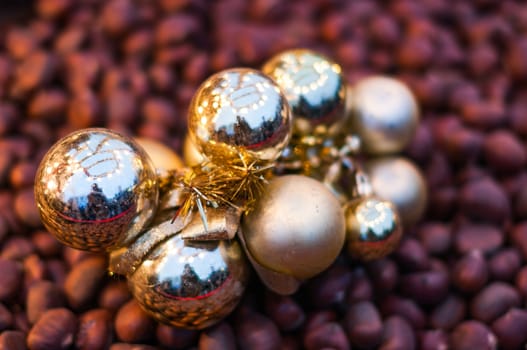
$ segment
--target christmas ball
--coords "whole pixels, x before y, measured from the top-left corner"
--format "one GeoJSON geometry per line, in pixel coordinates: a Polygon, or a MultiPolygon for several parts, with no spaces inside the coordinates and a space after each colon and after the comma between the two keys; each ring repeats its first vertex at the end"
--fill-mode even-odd
{"type": "Polygon", "coordinates": [[[392,202],[396,207],[401,217],[402,222],[406,227],[415,224],[422,216],[426,208],[427,202],[427,186],[422,174],[416,166],[410,161],[402,157],[384,157],[366,162],[365,167],[366,171],[369,175],[370,180],[374,193],[381,198],[392,202]]]}
{"type": "MultiPolygon", "coordinates": [[[[189,329],[202,329],[210,326],[218,322],[228,315],[237,305],[243,294],[248,281],[249,269],[244,254],[236,240],[189,242],[182,239],[182,235],[173,232],[174,236],[157,245],[144,258],[139,266],[128,278],[129,288],[144,310],[158,320],[170,325],[189,329]]],[[[166,234],[165,230],[173,230],[172,216],[169,212],[160,223],[149,229],[156,230],[162,235],[166,234]]]]}
{"type": "Polygon", "coordinates": [[[242,233],[248,253],[258,264],[272,271],[288,275],[300,280],[309,278],[323,271],[334,261],[340,252],[345,240],[345,225],[344,214],[339,202],[333,194],[320,182],[305,176],[296,175],[276,176],[265,188],[262,195],[248,213],[242,220],[242,233]]]}
{"type": "Polygon", "coordinates": [[[206,161],[204,157],[199,151],[189,135],[187,134],[184,141],[183,148],[183,155],[184,161],[187,166],[192,167],[198,165],[204,161],[206,161]]]}
{"type": "Polygon", "coordinates": [[[304,49],[295,49],[278,54],[265,63],[262,71],[272,77],[283,90],[290,105],[294,116],[295,131],[303,136],[312,133],[315,129],[319,132],[328,132],[333,133],[342,131],[341,125],[345,118],[346,90],[346,85],[339,65],[320,54],[304,49]]]}
{"type": "Polygon", "coordinates": [[[191,102],[188,121],[189,133],[198,150],[210,160],[219,162],[239,158],[241,152],[248,155],[252,160],[266,162],[274,161],[288,142],[290,137],[292,120],[290,110],[287,102],[279,87],[267,76],[256,70],[244,68],[237,68],[223,71],[216,74],[207,79],[198,89],[191,102]]]}
{"type": "Polygon", "coordinates": [[[381,76],[375,76],[359,81],[355,86],[352,94],[351,115],[349,116],[351,131],[359,135],[364,152],[374,155],[383,155],[402,151],[412,138],[416,129],[419,117],[418,105],[415,98],[407,86],[398,80],[381,76]]]}
{"type": "Polygon", "coordinates": [[[390,253],[397,247],[402,235],[402,230],[399,217],[395,206],[389,202],[373,197],[367,197],[358,199],[349,204],[345,210],[347,242],[347,248],[350,255],[355,258],[366,261],[382,258],[390,253]]]}
{"type": "Polygon", "coordinates": [[[146,152],[152,161],[158,175],[159,176],[165,176],[171,170],[183,169],[184,165],[183,160],[170,148],[166,146],[158,141],[149,138],[141,137],[133,138],[146,152]]]}
{"type": "Polygon", "coordinates": [[[73,133],[58,141],[45,155],[38,169],[35,180],[35,198],[44,225],[59,241],[73,248],[94,251],[110,250],[131,240],[148,224],[156,208],[158,197],[158,187],[155,171],[152,162],[144,150],[131,139],[106,129],[85,129],[73,133]]]}

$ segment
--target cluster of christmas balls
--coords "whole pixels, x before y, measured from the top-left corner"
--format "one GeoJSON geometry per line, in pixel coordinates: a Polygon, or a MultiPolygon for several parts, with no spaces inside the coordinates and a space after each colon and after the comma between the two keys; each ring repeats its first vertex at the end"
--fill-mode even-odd
{"type": "Polygon", "coordinates": [[[188,122],[189,133],[185,145],[186,168],[171,150],[152,140],[131,139],[106,129],[85,129],[70,134],[55,144],[44,157],[35,179],[35,196],[44,225],[61,242],[74,248],[110,253],[110,272],[126,276],[132,293],[144,309],[160,321],[179,327],[202,329],[219,321],[233,310],[242,296],[248,280],[249,261],[265,285],[275,292],[284,295],[294,293],[304,281],[323,271],[335,261],[347,239],[347,251],[354,259],[365,260],[380,258],[393,251],[402,236],[402,226],[414,223],[423,212],[427,200],[423,178],[410,161],[391,155],[402,150],[412,138],[418,122],[418,110],[414,97],[405,85],[388,77],[370,77],[352,86],[346,85],[339,66],[324,56],[308,50],[290,50],[273,57],[259,70],[243,68],[228,69],[211,76],[199,88],[190,104],[188,122]],[[358,161],[365,155],[371,158],[363,165],[358,161]]]}

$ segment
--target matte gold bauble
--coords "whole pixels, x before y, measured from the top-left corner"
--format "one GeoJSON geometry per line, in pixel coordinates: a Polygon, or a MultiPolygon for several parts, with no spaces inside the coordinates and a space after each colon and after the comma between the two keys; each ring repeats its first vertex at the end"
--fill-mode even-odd
{"type": "Polygon", "coordinates": [[[350,255],[355,258],[366,261],[382,258],[390,253],[397,247],[402,235],[402,230],[399,217],[395,206],[389,202],[373,197],[366,197],[357,199],[348,205],[345,212],[346,220],[347,248],[350,255]]]}
{"type": "Polygon", "coordinates": [[[344,214],[339,202],[333,194],[320,182],[305,176],[295,175],[287,175],[274,178],[265,188],[263,193],[254,206],[242,220],[242,231],[248,252],[257,263],[269,270],[288,275],[300,280],[310,278],[326,269],[336,258],[340,252],[345,238],[345,225],[344,214]]]}
{"type": "Polygon", "coordinates": [[[411,140],[415,132],[419,118],[419,112],[415,97],[406,85],[396,79],[380,76],[376,76],[359,81],[355,86],[352,95],[351,114],[350,119],[351,131],[357,133],[361,140],[361,145],[364,151],[373,155],[384,155],[402,151],[411,140]]]}
{"type": "Polygon", "coordinates": [[[182,159],[171,149],[158,141],[148,138],[141,137],[133,138],[146,152],[149,156],[152,161],[155,168],[157,172],[158,176],[164,176],[171,170],[183,169],[184,165],[182,159]]]}
{"type": "Polygon", "coordinates": [[[253,160],[265,162],[274,161],[288,142],[291,134],[292,120],[289,106],[283,94],[274,81],[259,71],[246,68],[236,68],[220,72],[207,79],[198,89],[190,104],[188,125],[190,134],[199,151],[212,161],[223,161],[239,157],[242,152],[249,155],[253,160]]]}
{"type": "Polygon", "coordinates": [[[125,244],[136,237],[139,232],[149,223],[156,209],[158,198],[158,187],[154,166],[145,151],[136,142],[124,136],[106,129],[85,129],[73,133],[58,141],[45,155],[40,165],[35,178],[35,198],[44,225],[59,241],[73,248],[94,251],[110,250],[125,244]]]}
{"type": "Polygon", "coordinates": [[[294,116],[295,132],[304,135],[310,134],[317,128],[324,132],[340,132],[339,128],[340,122],[345,119],[346,86],[340,66],[326,57],[310,50],[302,49],[296,49],[283,52],[273,57],[265,63],[262,71],[272,77],[283,90],[290,105],[294,116]]]}
{"type": "Polygon", "coordinates": [[[397,208],[403,222],[404,226],[410,226],[416,223],[422,216],[426,208],[427,200],[427,186],[422,174],[416,166],[410,161],[402,157],[386,157],[368,161],[365,165],[366,172],[368,173],[374,193],[381,198],[392,202],[397,208]]]}
{"type": "Polygon", "coordinates": [[[191,242],[183,240],[182,235],[177,233],[171,223],[172,215],[168,214],[163,221],[156,219],[156,223],[146,234],[166,236],[172,237],[155,246],[143,259],[141,263],[127,278],[132,293],[143,309],[159,321],[178,327],[190,329],[202,329],[217,323],[231,313],[241,299],[248,281],[249,267],[242,250],[236,240],[231,240],[200,242],[191,242]]]}
{"type": "Polygon", "coordinates": [[[183,148],[183,156],[185,164],[189,167],[192,167],[200,164],[205,161],[204,157],[199,151],[189,135],[187,134],[184,141],[183,148]]]}

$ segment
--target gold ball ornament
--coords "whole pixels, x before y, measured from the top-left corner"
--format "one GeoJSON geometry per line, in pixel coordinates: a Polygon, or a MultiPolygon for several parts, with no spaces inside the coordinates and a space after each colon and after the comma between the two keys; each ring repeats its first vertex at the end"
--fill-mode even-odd
{"type": "MultiPolygon", "coordinates": [[[[249,268],[242,250],[236,240],[189,242],[182,239],[182,235],[173,231],[173,236],[154,247],[144,258],[139,266],[127,277],[131,292],[145,311],[160,321],[173,326],[191,329],[203,329],[218,322],[231,313],[241,299],[248,281],[249,268]]],[[[167,235],[166,231],[174,230],[174,226],[171,222],[172,216],[169,212],[163,220],[149,229],[155,235],[167,235]]]]}
{"type": "Polygon", "coordinates": [[[314,130],[321,133],[330,133],[341,132],[340,122],[345,119],[346,84],[342,75],[340,66],[326,57],[310,50],[304,49],[294,49],[278,54],[266,62],[262,68],[263,72],[272,77],[283,90],[290,105],[294,116],[295,131],[302,135],[311,134],[314,130]]]}
{"type": "Polygon", "coordinates": [[[373,155],[384,155],[402,151],[411,140],[415,132],[419,118],[419,112],[415,97],[405,84],[395,79],[382,76],[374,76],[360,81],[355,85],[352,95],[350,122],[351,131],[358,134],[361,140],[362,149],[367,153],[373,155]]]}
{"type": "Polygon", "coordinates": [[[188,133],[184,139],[183,150],[183,157],[184,161],[187,166],[192,167],[200,164],[205,161],[206,158],[201,154],[197,147],[192,140],[188,133]]]}
{"type": "Polygon", "coordinates": [[[312,277],[326,269],[338,256],[344,243],[345,237],[345,225],[344,214],[339,202],[333,194],[320,182],[305,176],[295,175],[277,176],[269,182],[261,196],[249,212],[242,220],[242,232],[248,254],[260,265],[272,271],[287,275],[302,280],[312,277]]]}
{"type": "Polygon", "coordinates": [[[392,252],[397,246],[402,236],[402,229],[397,211],[394,205],[389,202],[373,197],[360,198],[350,203],[345,210],[347,238],[347,250],[350,255],[355,258],[366,261],[382,258],[392,252]]]}
{"type": "Polygon", "coordinates": [[[44,225],[59,241],[73,248],[98,252],[110,250],[122,245],[131,240],[149,223],[155,211],[158,199],[158,187],[155,171],[150,159],[144,150],[133,140],[109,130],[93,128],[81,130],[70,134],[57,142],[45,155],[38,169],[35,179],[35,199],[44,225]]]}
{"type": "Polygon", "coordinates": [[[166,146],[158,141],[149,138],[141,137],[133,138],[146,152],[152,161],[158,175],[159,176],[163,176],[167,175],[170,170],[182,169],[184,166],[183,160],[170,148],[166,146]]]}
{"type": "Polygon", "coordinates": [[[366,162],[365,169],[369,176],[372,188],[374,193],[381,198],[392,202],[397,208],[404,226],[409,226],[415,224],[422,216],[426,208],[427,202],[427,186],[422,174],[416,166],[410,161],[402,157],[384,157],[366,162]]]}
{"type": "Polygon", "coordinates": [[[290,110],[284,95],[274,81],[259,71],[246,68],[236,68],[220,72],[210,77],[199,87],[190,104],[188,126],[190,135],[198,150],[210,160],[215,161],[227,160],[239,157],[240,152],[244,152],[254,160],[265,162],[274,161],[288,142],[291,134],[292,120],[290,110]]]}

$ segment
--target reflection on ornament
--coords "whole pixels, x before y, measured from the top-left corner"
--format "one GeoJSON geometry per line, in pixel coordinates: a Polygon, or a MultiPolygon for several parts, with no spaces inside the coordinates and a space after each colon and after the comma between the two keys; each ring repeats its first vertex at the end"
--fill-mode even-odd
{"type": "Polygon", "coordinates": [[[397,208],[405,227],[408,227],[416,223],[422,216],[426,208],[427,200],[427,188],[423,176],[417,167],[410,161],[402,157],[387,157],[368,161],[365,165],[366,171],[369,175],[371,183],[374,193],[382,199],[391,201],[397,208]]]}
{"type": "Polygon", "coordinates": [[[252,159],[264,162],[274,161],[288,142],[290,137],[291,129],[291,116],[289,107],[282,92],[270,78],[256,70],[239,68],[226,70],[216,74],[207,79],[198,89],[190,105],[188,123],[189,133],[198,150],[211,160],[229,159],[238,158],[240,153],[247,154],[252,159]]]}
{"type": "Polygon", "coordinates": [[[182,239],[182,235],[175,232],[170,224],[171,215],[166,216],[158,225],[151,227],[149,231],[163,231],[158,234],[172,237],[156,246],[144,257],[139,265],[128,277],[130,289],[144,310],[160,321],[178,327],[193,329],[202,329],[208,327],[224,318],[236,307],[242,296],[248,280],[249,272],[248,265],[237,241],[231,240],[204,242],[190,242],[182,239]]]}
{"type": "Polygon", "coordinates": [[[271,180],[255,205],[242,220],[242,230],[248,253],[258,263],[269,270],[288,275],[300,280],[309,278],[323,271],[333,262],[340,252],[345,238],[345,227],[344,216],[340,203],[332,193],[320,182],[304,176],[294,175],[278,176],[271,180]]]}
{"type": "Polygon", "coordinates": [[[361,139],[364,152],[374,155],[383,155],[402,151],[411,140],[415,132],[419,117],[419,113],[416,100],[411,91],[401,82],[391,78],[380,76],[375,76],[360,81],[353,87],[350,122],[352,132],[357,133],[361,139]]]}
{"type": "Polygon", "coordinates": [[[53,146],[42,160],[35,179],[35,196],[42,220],[46,228],[60,241],[74,248],[93,251],[105,251],[127,243],[134,238],[149,222],[154,213],[158,198],[157,181],[152,163],[145,151],[132,140],[114,132],[103,129],[85,129],[68,135],[53,146]]]}
{"type": "Polygon", "coordinates": [[[290,105],[294,116],[295,132],[301,135],[311,134],[318,126],[325,135],[331,129],[330,134],[343,131],[337,129],[345,115],[344,111],[346,94],[346,86],[341,71],[341,67],[327,58],[313,51],[302,49],[296,49],[283,52],[273,57],[265,63],[262,71],[272,77],[283,90],[290,105]]]}
{"type": "Polygon", "coordinates": [[[345,211],[346,220],[347,242],[348,251],[351,256],[366,261],[382,258],[390,253],[397,247],[402,235],[402,230],[398,214],[395,207],[390,202],[381,200],[374,197],[367,197],[358,199],[349,204],[345,211]]]}

